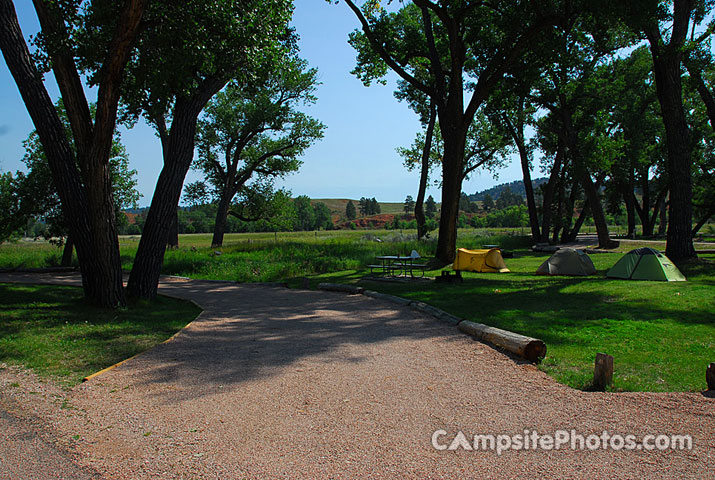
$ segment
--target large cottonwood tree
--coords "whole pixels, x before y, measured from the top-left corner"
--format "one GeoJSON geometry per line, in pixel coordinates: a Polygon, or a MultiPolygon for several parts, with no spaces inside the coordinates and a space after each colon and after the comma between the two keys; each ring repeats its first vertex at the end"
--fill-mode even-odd
{"type": "Polygon", "coordinates": [[[388,12],[375,0],[368,1],[359,6],[352,0],[344,0],[360,21],[362,30],[351,34],[351,44],[358,50],[358,64],[354,72],[368,85],[374,80],[383,78],[390,69],[412,87],[422,92],[435,103],[444,145],[444,156],[442,164],[442,209],[436,257],[443,264],[453,262],[456,253],[457,216],[461,191],[466,135],[476,112],[504,76],[506,71],[532,44],[542,31],[557,23],[556,1],[463,1],[459,2],[420,0],[405,2],[397,12],[388,12]],[[426,70],[427,74],[423,80],[421,73],[426,70]]]}
{"type": "Polygon", "coordinates": [[[0,47],[34,124],[48,160],[71,234],[75,240],[81,269],[84,292],[88,301],[102,306],[117,307],[125,304],[109,163],[122,79],[141,26],[147,0],[127,0],[123,2],[89,2],[81,9],[80,2],[53,2],[46,0],[33,1],[42,28],[40,36],[48,60],[59,86],[72,130],[76,149],[72,149],[65,135],[65,131],[44,85],[42,75],[31,57],[18,23],[13,4],[10,0],[0,0],[0,47]],[[92,45],[97,60],[94,68],[86,71],[97,88],[96,114],[92,117],[82,84],[77,48],[77,37],[86,27],[93,12],[103,12],[109,20],[105,26],[105,36],[92,45]]]}

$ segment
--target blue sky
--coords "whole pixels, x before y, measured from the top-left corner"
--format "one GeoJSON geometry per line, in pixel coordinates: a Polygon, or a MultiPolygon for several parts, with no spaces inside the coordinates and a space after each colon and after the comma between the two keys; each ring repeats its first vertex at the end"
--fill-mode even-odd
{"type": "MultiPolygon", "coordinates": [[[[346,198],[375,197],[380,201],[402,202],[407,195],[417,196],[418,172],[407,172],[394,148],[401,146],[409,146],[421,127],[414,113],[394,98],[395,76],[391,77],[387,86],[377,85],[367,88],[350,73],[355,64],[355,51],[347,43],[348,34],[358,26],[357,19],[344,3],[334,5],[322,0],[296,0],[293,24],[300,36],[301,56],[319,70],[319,79],[322,83],[317,91],[318,102],[306,111],[327,125],[324,139],[310,148],[303,157],[304,163],[299,172],[278,183],[298,195],[307,195],[313,198],[346,198]]],[[[0,68],[0,171],[13,171],[25,168],[21,161],[24,151],[21,143],[34,128],[15,85],[3,60],[0,68]]],[[[142,123],[131,130],[124,130],[121,136],[130,156],[130,166],[138,171],[138,189],[143,196],[139,205],[148,205],[162,164],[160,145],[151,128],[142,123]]],[[[489,172],[476,173],[462,188],[467,194],[496,184],[521,179],[521,172],[517,159],[501,171],[497,182],[489,172]]],[[[39,26],[30,0],[15,1],[22,29],[26,37],[37,32],[39,26]]],[[[48,90],[55,98],[59,94],[52,75],[47,75],[46,82],[48,90]]],[[[186,183],[200,178],[198,173],[190,170],[186,183]]],[[[428,191],[439,201],[439,191],[433,187],[428,191]]]]}

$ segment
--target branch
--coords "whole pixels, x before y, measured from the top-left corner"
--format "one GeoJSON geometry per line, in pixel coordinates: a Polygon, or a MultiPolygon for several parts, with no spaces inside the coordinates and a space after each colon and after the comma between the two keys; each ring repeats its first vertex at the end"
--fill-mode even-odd
{"type": "Polygon", "coordinates": [[[427,7],[419,4],[430,3],[423,0],[419,0],[414,3],[421,8],[426,38],[431,59],[430,64],[430,69],[435,79],[435,92],[440,99],[444,99],[445,95],[443,80],[444,80],[444,73],[439,56],[437,51],[433,33],[433,27],[431,18],[427,7]]]}
{"type": "Polygon", "coordinates": [[[121,12],[117,29],[114,33],[107,55],[100,69],[99,82],[92,148],[92,158],[88,160],[93,161],[98,152],[108,152],[111,147],[116,121],[118,104],[121,92],[120,88],[124,70],[128,61],[135,41],[139,33],[141,22],[148,0],[127,0],[121,12]]]}
{"type": "Polygon", "coordinates": [[[478,80],[465,113],[465,118],[471,119],[498,81],[501,79],[508,68],[519,56],[526,47],[529,42],[542,30],[555,23],[558,18],[554,15],[541,18],[538,22],[532,25],[515,41],[510,38],[504,40],[501,45],[499,51],[506,51],[507,52],[501,59],[497,56],[493,57],[478,80]]]}
{"type": "MultiPolygon", "coordinates": [[[[73,134],[82,170],[86,171],[85,163],[88,155],[88,150],[91,143],[93,124],[87,100],[84,91],[80,76],[77,70],[73,57],[66,47],[57,50],[48,44],[48,53],[52,61],[53,72],[60,90],[73,134]]],[[[69,35],[64,21],[59,18],[55,12],[51,12],[46,0],[32,0],[40,23],[41,28],[49,42],[54,38],[59,38],[63,41],[67,39],[69,35]]]]}
{"type": "Polygon", "coordinates": [[[415,88],[430,96],[434,96],[435,92],[426,85],[418,81],[415,77],[411,75],[400,66],[385,49],[383,44],[379,42],[366,19],[358,7],[354,4],[352,0],[345,0],[346,3],[358,18],[362,26],[363,31],[373,47],[380,56],[394,72],[415,88]]]}

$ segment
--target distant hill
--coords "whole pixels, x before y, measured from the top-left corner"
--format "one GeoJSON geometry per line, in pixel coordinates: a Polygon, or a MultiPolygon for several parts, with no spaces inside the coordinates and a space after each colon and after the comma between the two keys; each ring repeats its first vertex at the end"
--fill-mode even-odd
{"type": "MultiPolygon", "coordinates": [[[[489,194],[495,201],[498,198],[503,190],[508,187],[512,192],[517,194],[523,198],[526,198],[526,194],[523,181],[521,180],[501,184],[468,196],[470,201],[482,201],[485,195],[489,194]]],[[[540,186],[548,182],[548,177],[539,177],[541,178],[532,179],[532,185],[535,190],[540,186]]]]}
{"type": "MultiPolygon", "coordinates": [[[[344,217],[348,201],[351,200],[355,206],[358,216],[360,216],[359,209],[359,199],[311,199],[311,204],[324,203],[332,213],[341,217],[344,217]]],[[[379,202],[381,214],[403,214],[403,203],[379,202]]]]}

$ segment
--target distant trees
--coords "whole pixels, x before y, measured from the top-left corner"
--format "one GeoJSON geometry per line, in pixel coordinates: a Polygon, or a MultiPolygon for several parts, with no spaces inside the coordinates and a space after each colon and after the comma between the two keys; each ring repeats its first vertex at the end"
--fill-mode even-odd
{"type": "Polygon", "coordinates": [[[355,205],[353,204],[352,200],[350,200],[347,202],[345,215],[348,220],[352,220],[355,219],[357,214],[355,205]]]}
{"type": "Polygon", "coordinates": [[[495,208],[495,203],[491,195],[487,194],[485,194],[483,199],[482,202],[482,208],[487,212],[489,212],[495,208]]]}
{"type": "Polygon", "coordinates": [[[366,216],[379,214],[381,212],[381,208],[379,204],[375,198],[370,198],[362,197],[359,201],[358,208],[362,216],[366,216]]]}

